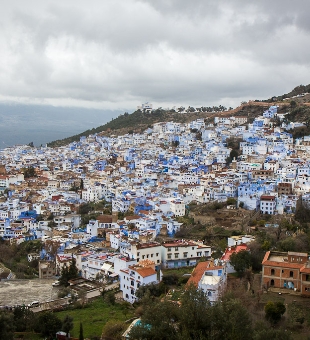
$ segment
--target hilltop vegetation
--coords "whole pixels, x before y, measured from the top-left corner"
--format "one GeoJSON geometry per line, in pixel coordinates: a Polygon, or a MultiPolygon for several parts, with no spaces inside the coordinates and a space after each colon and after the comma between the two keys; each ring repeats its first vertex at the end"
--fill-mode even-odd
{"type": "Polygon", "coordinates": [[[151,113],[138,110],[130,114],[126,112],[113,119],[109,122],[96,128],[92,128],[70,137],[48,143],[48,147],[59,147],[80,140],[80,137],[104,133],[108,135],[112,134],[117,135],[139,133],[150,127],[155,123],[161,122],[172,121],[182,123],[189,122],[198,118],[203,118],[208,122],[212,122],[214,115],[218,114],[230,116],[231,114],[236,116],[243,115],[249,116],[250,120],[259,115],[271,105],[279,105],[279,113],[290,112],[290,118],[293,122],[309,116],[309,111],[310,95],[302,96],[304,93],[310,92],[310,84],[308,85],[300,85],[296,87],[288,93],[280,96],[275,96],[265,100],[257,100],[249,102],[242,102],[240,106],[235,109],[231,108],[228,109],[222,105],[210,107],[201,106],[203,107],[195,108],[190,106],[186,109],[183,107],[176,109],[167,110],[160,108],[153,110],[151,113]],[[291,98],[293,101],[286,101],[291,98]],[[301,96],[297,98],[294,96],[301,96]]]}
{"type": "Polygon", "coordinates": [[[300,85],[296,87],[291,91],[285,94],[279,96],[275,96],[267,100],[270,101],[280,101],[287,98],[292,98],[292,97],[301,95],[305,93],[310,93],[310,84],[306,85],[300,85]]]}
{"type": "Polygon", "coordinates": [[[0,238],[0,263],[3,263],[5,267],[6,267],[13,271],[17,279],[28,279],[33,278],[38,276],[38,260],[34,260],[28,263],[27,254],[32,253],[38,254],[42,247],[41,242],[36,240],[22,243],[17,245],[15,244],[11,245],[0,238]]]}
{"type": "Polygon", "coordinates": [[[199,118],[206,118],[215,112],[221,112],[227,108],[220,106],[211,108],[206,107],[202,107],[200,112],[195,112],[195,108],[189,107],[186,113],[181,113],[174,110],[165,110],[161,108],[152,111],[152,113],[145,112],[138,110],[130,114],[126,112],[113,119],[109,122],[96,128],[90,129],[76,135],[61,140],[57,140],[47,144],[50,147],[57,147],[69,144],[75,141],[79,141],[80,137],[96,133],[98,134],[102,133],[119,135],[129,133],[139,133],[150,127],[155,123],[169,121],[184,123],[199,118]]]}

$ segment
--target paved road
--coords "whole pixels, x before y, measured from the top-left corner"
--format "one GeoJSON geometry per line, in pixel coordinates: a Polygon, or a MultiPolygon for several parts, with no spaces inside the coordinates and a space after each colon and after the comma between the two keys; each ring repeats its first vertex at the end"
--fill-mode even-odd
{"type": "MultiPolygon", "coordinates": [[[[52,284],[53,280],[46,279],[42,280],[37,279],[33,280],[20,280],[4,281],[0,282],[0,306],[28,305],[33,301],[39,301],[41,306],[32,308],[32,312],[37,312],[52,309],[56,309],[69,303],[69,298],[58,299],[58,293],[59,287],[53,287],[52,284]]],[[[86,297],[88,300],[101,295],[101,289],[95,289],[86,293],[86,297]]],[[[107,290],[119,287],[119,283],[114,283],[104,288],[107,290]]]]}
{"type": "Polygon", "coordinates": [[[56,280],[50,279],[35,279],[33,280],[16,280],[0,281],[0,305],[10,305],[8,306],[16,305],[20,305],[24,304],[27,305],[33,301],[39,301],[41,302],[51,300],[57,298],[58,291],[58,287],[52,287],[52,283],[56,280]]]}

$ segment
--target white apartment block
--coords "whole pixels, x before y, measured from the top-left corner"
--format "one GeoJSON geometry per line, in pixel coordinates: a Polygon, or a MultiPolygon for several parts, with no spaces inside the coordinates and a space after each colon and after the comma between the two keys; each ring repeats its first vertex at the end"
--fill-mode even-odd
{"type": "Polygon", "coordinates": [[[82,199],[88,202],[95,202],[99,201],[102,197],[102,190],[101,186],[91,186],[93,187],[89,187],[86,189],[82,190],[82,199]]]}
{"type": "Polygon", "coordinates": [[[143,260],[138,264],[129,266],[127,269],[121,269],[119,274],[120,280],[120,289],[123,293],[123,299],[133,304],[136,300],[136,292],[138,288],[142,285],[146,285],[152,283],[158,283],[157,277],[157,273],[155,270],[155,262],[148,260],[143,260]]]}
{"type": "Polygon", "coordinates": [[[260,210],[262,214],[274,214],[276,210],[276,197],[274,196],[262,195],[260,198],[260,210]]]}
{"type": "Polygon", "coordinates": [[[207,246],[202,243],[186,240],[182,240],[172,241],[174,240],[167,242],[162,245],[162,265],[166,268],[176,268],[186,266],[191,266],[195,265],[200,258],[205,257],[211,257],[211,247],[207,246]]]}
{"type": "Polygon", "coordinates": [[[177,200],[172,200],[170,203],[170,210],[173,212],[174,216],[184,216],[185,214],[185,203],[183,201],[179,200],[175,199],[177,200]]]}
{"type": "Polygon", "coordinates": [[[198,288],[202,289],[208,298],[211,304],[216,302],[219,299],[225,288],[227,283],[227,278],[226,265],[222,266],[218,266],[207,268],[201,278],[198,284],[198,288]]]}

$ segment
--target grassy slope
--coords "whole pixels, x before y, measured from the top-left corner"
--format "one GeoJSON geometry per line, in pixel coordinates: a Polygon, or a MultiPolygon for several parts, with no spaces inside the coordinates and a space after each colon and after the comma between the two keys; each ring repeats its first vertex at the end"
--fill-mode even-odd
{"type": "Polygon", "coordinates": [[[129,132],[134,132],[139,133],[145,130],[148,126],[152,126],[154,123],[168,121],[181,122],[185,122],[193,120],[199,118],[205,118],[211,115],[207,113],[194,113],[182,114],[170,111],[160,109],[156,109],[152,114],[148,113],[144,113],[140,111],[136,111],[131,114],[126,114],[121,115],[107,123],[106,124],[90,130],[87,130],[79,134],[60,140],[54,141],[48,144],[49,147],[56,147],[66,145],[70,143],[75,141],[79,141],[81,136],[87,136],[91,134],[99,133],[103,132],[108,135],[112,134],[119,135],[125,134],[129,132]]]}
{"type": "Polygon", "coordinates": [[[110,320],[125,321],[129,319],[133,316],[133,312],[126,305],[117,303],[113,307],[103,302],[102,298],[98,298],[83,308],[79,309],[69,310],[58,312],[57,311],[57,315],[62,321],[66,315],[70,315],[73,319],[74,327],[71,333],[72,336],[77,337],[79,336],[80,321],[83,325],[83,332],[85,338],[90,338],[94,336],[101,336],[104,325],[110,320]]]}

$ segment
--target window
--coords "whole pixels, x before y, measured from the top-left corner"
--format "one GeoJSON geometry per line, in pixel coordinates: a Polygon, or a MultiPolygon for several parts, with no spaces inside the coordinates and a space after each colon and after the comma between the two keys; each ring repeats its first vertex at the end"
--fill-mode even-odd
{"type": "Polygon", "coordinates": [[[270,283],[271,286],[274,286],[274,280],[272,279],[270,283]]]}
{"type": "Polygon", "coordinates": [[[290,271],[290,277],[293,277],[293,271],[290,271]]]}
{"type": "Polygon", "coordinates": [[[187,251],[186,253],[185,251],[183,254],[183,257],[187,257],[188,255],[187,251]]]}
{"type": "Polygon", "coordinates": [[[271,275],[275,275],[275,270],[273,269],[271,269],[271,275]]]}
{"type": "Polygon", "coordinates": [[[179,257],[179,253],[175,253],[175,258],[178,258],[179,257]]]}
{"type": "Polygon", "coordinates": [[[151,254],[151,259],[153,256],[153,254],[151,254]]]}
{"type": "Polygon", "coordinates": [[[157,258],[159,255],[159,253],[156,253],[157,258]]]}
{"type": "Polygon", "coordinates": [[[175,251],[178,251],[178,247],[175,247],[175,251]]]}
{"type": "Polygon", "coordinates": [[[168,259],[171,259],[171,254],[167,254],[168,259]]]}
{"type": "Polygon", "coordinates": [[[170,248],[169,246],[168,251],[171,251],[171,247],[170,248]]]}

